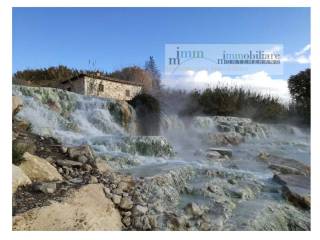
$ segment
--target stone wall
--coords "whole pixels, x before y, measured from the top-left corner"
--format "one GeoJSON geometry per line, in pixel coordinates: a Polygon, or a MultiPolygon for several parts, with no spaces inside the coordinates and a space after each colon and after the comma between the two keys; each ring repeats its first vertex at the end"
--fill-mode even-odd
{"type": "Polygon", "coordinates": [[[85,88],[84,94],[87,95],[103,97],[107,98],[111,98],[119,100],[126,100],[126,101],[130,100],[135,97],[135,96],[141,92],[142,88],[140,85],[133,85],[120,82],[110,81],[92,78],[85,75],[84,80],[84,90],[85,88]]]}

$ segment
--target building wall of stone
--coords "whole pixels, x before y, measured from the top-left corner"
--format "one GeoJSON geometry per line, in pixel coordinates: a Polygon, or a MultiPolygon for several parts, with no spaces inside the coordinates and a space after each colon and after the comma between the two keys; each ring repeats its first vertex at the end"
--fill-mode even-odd
{"type": "Polygon", "coordinates": [[[69,81],[65,83],[61,84],[60,84],[59,88],[69,91],[74,92],[80,94],[85,94],[84,82],[84,78],[80,78],[74,81],[69,81]]]}
{"type": "Polygon", "coordinates": [[[84,94],[87,95],[96,96],[121,100],[126,100],[126,101],[130,100],[140,93],[142,89],[142,87],[138,85],[133,85],[117,82],[108,81],[104,80],[97,79],[86,76],[84,78],[84,94]]]}

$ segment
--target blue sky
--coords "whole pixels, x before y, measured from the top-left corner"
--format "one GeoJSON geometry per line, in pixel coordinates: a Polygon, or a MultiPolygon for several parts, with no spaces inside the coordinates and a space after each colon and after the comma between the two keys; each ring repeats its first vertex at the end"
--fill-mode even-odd
{"type": "MultiPolygon", "coordinates": [[[[310,43],[310,8],[13,8],[13,72],[29,68],[35,68],[53,66],[61,64],[80,69],[89,69],[89,61],[94,59],[98,68],[109,72],[126,66],[133,65],[143,66],[150,55],[154,56],[161,71],[164,71],[164,45],[170,43],[218,43],[222,44],[233,43],[267,43],[284,44],[284,53],[292,56],[310,43]]],[[[306,68],[309,64],[304,64],[292,62],[285,64],[283,79],[297,72],[306,68]]]]}

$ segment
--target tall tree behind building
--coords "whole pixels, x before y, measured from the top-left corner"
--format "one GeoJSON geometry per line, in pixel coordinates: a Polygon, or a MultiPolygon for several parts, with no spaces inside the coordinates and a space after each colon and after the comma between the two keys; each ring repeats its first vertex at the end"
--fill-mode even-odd
{"type": "Polygon", "coordinates": [[[156,92],[160,91],[161,87],[161,76],[157,66],[156,65],[155,61],[153,57],[154,56],[150,56],[149,60],[145,62],[145,71],[146,71],[151,75],[152,81],[152,90],[156,92]]]}

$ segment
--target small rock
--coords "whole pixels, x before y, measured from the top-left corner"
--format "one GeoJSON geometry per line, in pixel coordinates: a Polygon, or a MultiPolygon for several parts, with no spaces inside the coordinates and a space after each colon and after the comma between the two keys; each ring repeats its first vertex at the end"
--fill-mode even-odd
{"type": "Polygon", "coordinates": [[[70,182],[75,184],[79,184],[83,182],[83,179],[81,178],[73,178],[69,180],[70,182]]]}
{"type": "Polygon", "coordinates": [[[154,211],[158,213],[163,213],[165,210],[163,206],[161,205],[163,204],[160,204],[156,203],[153,207],[154,211]]]}
{"type": "Polygon", "coordinates": [[[91,176],[89,182],[90,184],[94,184],[98,183],[98,179],[94,176],[91,176]]]}
{"type": "Polygon", "coordinates": [[[157,218],[155,215],[150,215],[152,216],[148,216],[150,227],[151,225],[151,230],[153,228],[157,228],[158,227],[158,223],[157,218]]]}
{"type": "Polygon", "coordinates": [[[127,191],[128,187],[128,183],[126,182],[119,182],[117,188],[121,190],[122,191],[127,191]]]}
{"type": "Polygon", "coordinates": [[[65,153],[63,154],[67,153],[68,149],[67,147],[63,146],[61,146],[61,149],[62,153],[65,153]]]}
{"type": "Polygon", "coordinates": [[[210,185],[207,187],[208,191],[209,191],[213,193],[215,193],[219,192],[219,187],[215,185],[210,185]]]}
{"type": "Polygon", "coordinates": [[[56,183],[50,182],[52,183],[44,183],[40,182],[42,183],[34,183],[32,186],[33,190],[35,191],[39,191],[47,194],[51,194],[55,192],[56,190],[56,183]]]}
{"type": "Polygon", "coordinates": [[[117,188],[115,189],[111,192],[118,195],[122,195],[123,193],[123,191],[121,189],[117,188]]]}
{"type": "Polygon", "coordinates": [[[200,230],[203,231],[209,231],[210,229],[210,224],[206,222],[201,222],[200,225],[200,230]]]}
{"type": "Polygon", "coordinates": [[[86,156],[82,155],[80,156],[78,156],[78,161],[84,164],[85,162],[86,164],[88,160],[86,156]]]}
{"type": "Polygon", "coordinates": [[[245,191],[243,189],[236,187],[232,187],[228,189],[229,195],[234,198],[236,198],[243,199],[245,196],[245,191]]]}
{"type": "Polygon", "coordinates": [[[69,157],[73,159],[76,159],[80,156],[85,156],[90,159],[94,159],[93,154],[91,147],[88,145],[82,145],[84,146],[73,147],[69,147],[68,150],[69,157]]]}
{"type": "Polygon", "coordinates": [[[104,187],[103,190],[107,198],[112,198],[112,195],[110,189],[106,187],[104,187]]]}
{"type": "Polygon", "coordinates": [[[76,173],[77,172],[72,171],[68,174],[72,177],[75,178],[79,175],[76,173]]]}
{"type": "Polygon", "coordinates": [[[183,216],[178,216],[172,215],[174,216],[170,216],[171,223],[173,224],[175,229],[184,229],[184,228],[186,225],[187,220],[186,216],[182,215],[183,216]]]}
{"type": "Polygon", "coordinates": [[[56,163],[61,166],[76,167],[81,167],[82,165],[82,163],[74,161],[68,160],[57,160],[56,163]]]}
{"type": "Polygon", "coordinates": [[[137,228],[139,230],[150,230],[151,228],[150,222],[148,217],[146,216],[142,216],[134,218],[134,224],[135,228],[137,228]]]}
{"type": "Polygon", "coordinates": [[[258,154],[258,158],[261,160],[268,160],[268,159],[270,156],[270,154],[266,152],[261,152],[258,154]]]}
{"type": "Polygon", "coordinates": [[[69,169],[65,167],[62,168],[65,175],[68,176],[70,173],[69,169]]]}
{"type": "Polygon", "coordinates": [[[145,202],[140,195],[135,195],[134,198],[135,205],[136,204],[145,206],[147,204],[145,202]]]}
{"type": "Polygon", "coordinates": [[[84,171],[88,171],[88,172],[92,170],[92,169],[91,165],[87,164],[84,164],[82,167],[82,168],[84,171]]]}
{"type": "Polygon", "coordinates": [[[211,151],[215,151],[221,154],[221,155],[225,155],[229,157],[232,157],[232,149],[224,148],[209,148],[208,151],[213,152],[211,151]]]}
{"type": "Polygon", "coordinates": [[[122,221],[125,226],[128,227],[131,225],[131,218],[128,216],[126,216],[122,218],[122,221]]]}
{"type": "Polygon", "coordinates": [[[123,198],[119,195],[113,194],[112,197],[112,202],[113,200],[114,204],[119,205],[121,203],[122,199],[123,198]]]}
{"type": "Polygon", "coordinates": [[[74,169],[70,167],[68,168],[71,175],[72,174],[74,173],[74,169]]]}
{"type": "Polygon", "coordinates": [[[148,208],[140,205],[137,205],[133,207],[133,214],[136,215],[142,215],[146,214],[146,213],[148,210],[148,208]]]}
{"type": "Polygon", "coordinates": [[[50,156],[45,159],[51,164],[55,163],[54,162],[54,159],[50,156]]]}
{"type": "Polygon", "coordinates": [[[121,208],[124,209],[131,209],[133,207],[133,203],[131,199],[127,197],[123,197],[121,200],[120,205],[121,208]]]}
{"type": "Polygon", "coordinates": [[[192,194],[193,190],[193,187],[189,185],[186,185],[184,189],[187,194],[192,194]]]}
{"type": "Polygon", "coordinates": [[[96,161],[96,166],[99,172],[103,174],[106,173],[110,172],[112,170],[105,160],[102,160],[102,159],[98,157],[95,161],[96,161]]]}
{"type": "Polygon", "coordinates": [[[132,215],[131,211],[122,211],[122,215],[125,216],[129,217],[130,216],[132,215]]]}
{"type": "Polygon", "coordinates": [[[222,156],[219,152],[215,151],[209,151],[206,156],[208,159],[213,160],[221,160],[223,159],[222,156]]]}
{"type": "Polygon", "coordinates": [[[187,214],[195,216],[201,216],[203,214],[203,210],[201,210],[201,208],[195,203],[190,203],[185,207],[185,212],[186,210],[187,214]]]}
{"type": "Polygon", "coordinates": [[[228,183],[232,184],[233,185],[237,183],[236,180],[232,179],[228,179],[228,183]]]}

